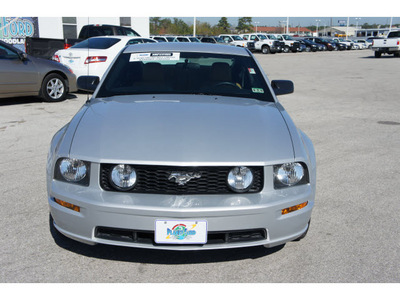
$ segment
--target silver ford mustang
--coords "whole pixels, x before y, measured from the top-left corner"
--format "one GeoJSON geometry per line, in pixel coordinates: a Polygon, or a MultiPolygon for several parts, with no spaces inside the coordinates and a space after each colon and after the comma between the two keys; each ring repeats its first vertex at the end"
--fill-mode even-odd
{"type": "Polygon", "coordinates": [[[313,144],[296,126],[275,96],[293,92],[293,82],[283,80],[269,81],[259,64],[247,49],[220,45],[181,43],[161,43],[129,46],[120,52],[99,84],[94,77],[83,78],[77,85],[88,90],[95,89],[93,96],[68,123],[54,135],[49,152],[47,167],[48,199],[52,224],[63,235],[87,244],[99,243],[132,247],[177,250],[219,249],[262,245],[272,247],[303,238],[308,230],[315,198],[316,176],[316,162],[313,144]]]}

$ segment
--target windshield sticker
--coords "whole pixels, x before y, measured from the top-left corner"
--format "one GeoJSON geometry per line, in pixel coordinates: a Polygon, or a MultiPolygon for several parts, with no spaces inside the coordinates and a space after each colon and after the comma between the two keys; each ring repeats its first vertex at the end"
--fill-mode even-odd
{"type": "Polygon", "coordinates": [[[249,73],[252,74],[256,74],[255,70],[252,68],[248,68],[249,73]]]}
{"type": "Polygon", "coordinates": [[[130,62],[145,61],[176,61],[180,59],[180,53],[169,53],[163,52],[161,53],[132,53],[130,57],[130,62]]]}
{"type": "Polygon", "coordinates": [[[261,88],[252,88],[252,92],[255,93],[264,93],[264,90],[261,88]]]}

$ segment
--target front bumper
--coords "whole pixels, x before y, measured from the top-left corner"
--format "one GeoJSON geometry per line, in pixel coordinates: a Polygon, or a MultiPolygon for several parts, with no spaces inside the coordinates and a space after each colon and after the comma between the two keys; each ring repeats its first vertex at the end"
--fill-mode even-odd
{"type": "MultiPolygon", "coordinates": [[[[56,229],[66,236],[84,243],[91,244],[97,243],[122,246],[172,250],[199,250],[232,248],[264,245],[268,247],[273,247],[295,239],[302,235],[307,229],[314,203],[315,189],[310,184],[278,190],[274,190],[271,176],[265,176],[264,188],[263,192],[254,194],[202,195],[165,195],[124,193],[103,191],[100,187],[98,180],[91,180],[89,187],[84,187],[53,180],[49,180],[49,205],[56,229]],[[265,230],[266,234],[263,238],[254,240],[246,239],[229,242],[224,241],[209,243],[202,245],[172,245],[144,242],[140,239],[136,241],[129,241],[122,239],[110,239],[98,234],[98,228],[104,228],[145,232],[151,236],[155,229],[155,221],[160,219],[165,220],[206,220],[208,225],[208,232],[210,237],[213,233],[224,232],[249,231],[257,229],[265,230]],[[73,211],[56,203],[54,198],[80,206],[80,212],[73,211]],[[282,209],[303,203],[308,201],[307,206],[297,211],[282,215],[282,209]]],[[[91,171],[91,179],[98,178],[99,164],[92,164],[91,171]]],[[[271,167],[267,166],[264,174],[272,174],[271,167]]]]}

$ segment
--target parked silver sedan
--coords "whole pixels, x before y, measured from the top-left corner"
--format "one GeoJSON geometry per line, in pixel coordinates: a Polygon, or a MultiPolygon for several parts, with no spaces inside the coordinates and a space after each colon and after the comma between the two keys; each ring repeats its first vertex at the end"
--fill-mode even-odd
{"type": "MultiPolygon", "coordinates": [[[[47,172],[48,196],[52,225],[65,236],[92,245],[98,243],[133,247],[178,250],[218,249],[264,245],[271,247],[302,238],[307,234],[314,204],[316,181],[316,163],[313,145],[309,138],[296,127],[276,96],[293,92],[293,82],[280,80],[269,82],[263,70],[250,52],[244,48],[192,43],[161,43],[129,46],[122,51],[108,70],[92,96],[66,126],[60,129],[53,138],[48,155],[47,172]]],[[[93,90],[97,83],[95,77],[78,80],[79,88],[93,90]]]]}
{"type": "Polygon", "coordinates": [[[76,80],[76,76],[72,73],[70,69],[57,62],[33,57],[1,41],[0,42],[0,98],[6,98],[24,96],[38,96],[49,102],[61,101],[65,99],[68,92],[72,92],[77,91],[76,80]]]}

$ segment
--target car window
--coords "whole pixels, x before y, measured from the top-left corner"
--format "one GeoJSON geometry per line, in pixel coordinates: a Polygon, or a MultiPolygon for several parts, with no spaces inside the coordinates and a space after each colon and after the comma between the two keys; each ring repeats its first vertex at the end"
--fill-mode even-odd
{"type": "Polygon", "coordinates": [[[142,42],[142,40],[140,39],[131,39],[133,40],[129,40],[126,45],[141,44],[142,42]]]}
{"type": "Polygon", "coordinates": [[[111,47],[120,41],[120,39],[118,38],[90,38],[79,43],[74,45],[75,46],[70,47],[70,49],[77,48],[81,48],[100,49],[107,49],[111,47]]]}
{"type": "Polygon", "coordinates": [[[153,39],[157,40],[159,42],[166,42],[165,39],[166,38],[158,37],[153,37],[153,39]]]}
{"type": "Polygon", "coordinates": [[[155,43],[157,42],[151,39],[149,39],[143,38],[142,41],[144,43],[155,43]]]}
{"type": "Polygon", "coordinates": [[[394,32],[390,32],[388,35],[388,38],[399,37],[400,37],[400,31],[392,31],[394,32]]]}
{"type": "Polygon", "coordinates": [[[189,40],[192,42],[199,42],[201,41],[196,38],[194,37],[189,37],[189,40]]]}
{"type": "Polygon", "coordinates": [[[241,41],[244,39],[239,36],[234,35],[233,37],[232,35],[233,40],[237,41],[241,41]]]}
{"type": "Polygon", "coordinates": [[[120,95],[153,94],[204,94],[258,99],[264,101],[274,101],[269,89],[260,70],[252,57],[210,53],[174,52],[151,52],[147,53],[124,53],[119,56],[109,72],[96,97],[105,98],[120,95]]]}
{"type": "Polygon", "coordinates": [[[19,58],[19,57],[16,51],[13,51],[7,48],[2,45],[0,45],[0,59],[15,59],[19,58]]]}
{"type": "Polygon", "coordinates": [[[101,30],[105,36],[114,35],[113,28],[108,26],[104,26],[100,28],[102,29],[101,30]]]}
{"type": "Polygon", "coordinates": [[[114,28],[116,29],[116,33],[118,33],[115,35],[125,35],[125,30],[124,29],[120,27],[119,27],[114,28]]]}
{"type": "Polygon", "coordinates": [[[131,36],[140,36],[137,32],[130,28],[123,28],[124,32],[124,35],[131,36]]]}

